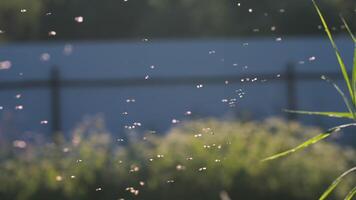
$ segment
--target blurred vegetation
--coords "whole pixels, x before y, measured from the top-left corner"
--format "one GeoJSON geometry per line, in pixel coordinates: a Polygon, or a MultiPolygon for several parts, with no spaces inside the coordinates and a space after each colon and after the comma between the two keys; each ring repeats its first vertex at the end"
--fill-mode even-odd
{"type": "MultiPolygon", "coordinates": [[[[99,1],[95,0],[9,0],[0,2],[0,30],[5,31],[0,36],[0,40],[41,40],[48,39],[48,32],[53,30],[57,31],[57,36],[51,39],[75,39],[152,38],[163,37],[167,38],[174,37],[229,37],[257,35],[314,34],[320,33],[318,17],[314,11],[310,0],[297,1],[291,0],[243,0],[239,1],[225,0],[105,0],[99,1]],[[77,16],[84,16],[84,22],[79,24],[73,19],[77,16]],[[277,29],[271,32],[272,25],[277,29]],[[21,9],[26,9],[26,12],[21,12],[21,9]],[[253,12],[248,12],[251,7],[253,12]]],[[[339,31],[341,24],[337,13],[343,14],[351,23],[351,27],[356,25],[355,14],[356,4],[355,0],[319,0],[319,4],[328,18],[329,23],[333,26],[333,31],[339,31]]]]}
{"type": "MultiPolygon", "coordinates": [[[[296,200],[315,199],[323,192],[330,182],[343,171],[356,163],[356,151],[327,142],[320,142],[304,152],[287,157],[279,162],[261,163],[260,159],[271,153],[296,145],[307,137],[320,131],[315,128],[306,127],[294,122],[289,123],[278,119],[269,119],[263,122],[218,121],[214,119],[198,120],[181,124],[164,136],[158,136],[151,132],[143,135],[130,132],[125,140],[114,138],[107,132],[102,119],[91,119],[81,124],[73,133],[70,140],[59,146],[51,144],[27,144],[26,148],[7,148],[7,151],[2,150],[2,156],[0,160],[0,200],[13,199],[121,199],[168,199],[172,200],[191,199],[197,200],[222,199],[246,199],[252,200],[257,199],[271,200],[280,199],[296,200]]],[[[340,200],[355,182],[355,177],[350,176],[337,189],[331,198],[340,200]]]]}

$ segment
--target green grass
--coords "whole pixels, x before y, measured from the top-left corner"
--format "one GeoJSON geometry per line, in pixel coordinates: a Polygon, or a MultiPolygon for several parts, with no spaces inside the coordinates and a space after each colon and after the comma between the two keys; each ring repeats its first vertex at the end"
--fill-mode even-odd
{"type": "MultiPolygon", "coordinates": [[[[345,64],[345,63],[341,56],[340,52],[334,40],[330,30],[326,21],[324,17],[315,0],[312,0],[314,6],[332,46],[339,64],[339,66],[348,90],[348,96],[333,82],[324,76],[322,78],[326,80],[331,83],[343,99],[344,103],[347,108],[347,112],[323,112],[301,111],[297,111],[285,110],[288,112],[300,114],[325,116],[333,118],[344,118],[351,119],[353,123],[339,125],[330,129],[324,133],[318,135],[308,140],[294,148],[290,149],[263,159],[262,161],[268,161],[283,157],[298,151],[306,148],[311,145],[316,143],[329,137],[329,136],[338,132],[342,129],[352,126],[356,126],[356,59],[356,39],[345,19],[342,16],[341,19],[344,24],[347,31],[351,37],[353,41],[354,45],[354,56],[352,70],[351,81],[345,64]]],[[[338,185],[344,177],[355,171],[356,171],[356,166],[347,171],[337,178],[321,196],[318,200],[323,200],[327,198],[330,194],[338,185]]],[[[355,196],[356,192],[356,187],[349,192],[345,198],[345,200],[351,200],[355,196]]]]}
{"type": "MultiPolygon", "coordinates": [[[[322,200],[327,198],[329,194],[333,191],[342,180],[344,177],[353,172],[356,171],[356,167],[354,167],[345,172],[336,179],[335,180],[328,188],[319,199],[322,200]]],[[[354,189],[356,188],[352,189],[348,195],[347,195],[345,199],[349,199],[351,200],[353,196],[355,193],[354,189]]]]}

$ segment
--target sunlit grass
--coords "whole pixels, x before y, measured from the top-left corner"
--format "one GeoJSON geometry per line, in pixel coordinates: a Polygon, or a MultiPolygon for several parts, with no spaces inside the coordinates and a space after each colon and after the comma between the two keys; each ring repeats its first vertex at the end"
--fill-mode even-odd
{"type": "MultiPolygon", "coordinates": [[[[288,112],[300,114],[325,116],[335,118],[345,118],[350,119],[356,122],[356,57],[356,39],[345,19],[342,16],[341,19],[344,24],[347,31],[351,37],[353,41],[354,45],[354,56],[352,70],[351,81],[344,61],[342,58],[340,53],[325,19],[315,0],[312,0],[314,6],[322,23],[326,33],[330,41],[333,48],[340,67],[340,69],[347,87],[349,96],[346,96],[344,92],[339,88],[337,84],[323,76],[322,78],[326,80],[331,83],[343,99],[345,104],[347,108],[347,112],[323,112],[301,111],[297,111],[285,110],[288,112]]],[[[350,123],[337,126],[330,129],[324,133],[318,135],[308,140],[294,148],[290,149],[263,159],[262,161],[267,161],[276,159],[290,154],[303,149],[322,140],[323,140],[333,134],[338,132],[342,129],[352,126],[356,126],[356,123],[350,123]]],[[[356,167],[355,167],[347,171],[337,178],[321,196],[318,200],[323,200],[327,198],[331,192],[335,189],[345,176],[355,171],[356,171],[356,167]]],[[[356,193],[356,188],[353,188],[345,198],[347,200],[351,200],[356,193]]]]}

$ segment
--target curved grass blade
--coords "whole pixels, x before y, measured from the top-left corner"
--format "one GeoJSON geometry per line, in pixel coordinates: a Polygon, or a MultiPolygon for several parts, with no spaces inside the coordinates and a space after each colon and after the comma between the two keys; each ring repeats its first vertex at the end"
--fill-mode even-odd
{"type": "Polygon", "coordinates": [[[356,187],[354,187],[348,194],[345,198],[345,200],[352,200],[352,199],[356,194],[356,187]]]}
{"type": "Polygon", "coordinates": [[[353,61],[352,78],[352,84],[354,95],[354,100],[355,100],[354,104],[356,107],[356,39],[349,26],[345,19],[341,16],[340,17],[343,23],[346,28],[347,31],[351,37],[354,43],[354,56],[353,61]]]}
{"type": "Polygon", "coordinates": [[[350,103],[348,99],[343,92],[338,86],[336,83],[332,82],[331,82],[334,87],[338,92],[343,99],[344,102],[348,110],[352,115],[355,119],[355,113],[353,107],[350,103]]]}
{"type": "Polygon", "coordinates": [[[333,38],[330,30],[326,22],[324,17],[315,1],[316,0],[312,0],[314,6],[317,12],[329,39],[335,52],[337,59],[339,63],[340,67],[342,73],[351,97],[352,99],[353,104],[355,105],[354,95],[353,92],[350,81],[345,64],[342,58],[335,42],[333,38]]]}
{"type": "Polygon", "coordinates": [[[284,110],[285,112],[298,114],[311,115],[317,115],[329,117],[338,118],[344,118],[353,119],[353,115],[351,113],[347,112],[316,112],[308,111],[288,110],[284,110]]]}
{"type": "Polygon", "coordinates": [[[274,155],[266,158],[261,161],[263,162],[276,159],[284,156],[288,155],[297,151],[305,148],[312,144],[313,144],[330,136],[332,134],[330,133],[323,133],[325,134],[320,134],[310,139],[294,148],[280,153],[274,155]]]}
{"type": "MultiPolygon", "coordinates": [[[[322,195],[319,199],[320,200],[325,200],[328,196],[337,186],[342,180],[344,177],[353,172],[356,171],[356,167],[354,167],[350,169],[345,172],[336,179],[333,182],[328,188],[322,195]]],[[[352,195],[351,193],[351,197],[352,199],[352,195]]]]}
{"type": "Polygon", "coordinates": [[[340,15],[340,17],[346,29],[354,42],[356,42],[356,39],[349,26],[348,25],[348,24],[344,18],[344,17],[340,15]]]}
{"type": "Polygon", "coordinates": [[[349,26],[348,25],[348,24],[345,19],[341,16],[340,15],[341,21],[342,19],[344,25],[346,28],[346,29],[351,37],[354,43],[354,55],[353,62],[352,79],[352,84],[354,95],[354,100],[355,100],[354,104],[356,107],[356,39],[349,26]]]}
{"type": "Polygon", "coordinates": [[[343,99],[344,102],[348,110],[352,115],[354,119],[356,118],[354,108],[352,105],[353,104],[350,104],[349,100],[344,93],[335,82],[334,82],[330,79],[323,75],[321,78],[324,80],[325,80],[333,85],[333,86],[338,92],[343,99]]]}
{"type": "Polygon", "coordinates": [[[328,137],[332,134],[339,131],[344,128],[346,128],[352,126],[356,126],[356,123],[349,123],[351,124],[346,124],[334,127],[330,129],[326,132],[318,135],[308,140],[294,148],[291,149],[274,155],[261,160],[263,162],[273,160],[278,158],[283,157],[290,154],[300,150],[304,149],[309,146],[318,142],[328,137]]]}

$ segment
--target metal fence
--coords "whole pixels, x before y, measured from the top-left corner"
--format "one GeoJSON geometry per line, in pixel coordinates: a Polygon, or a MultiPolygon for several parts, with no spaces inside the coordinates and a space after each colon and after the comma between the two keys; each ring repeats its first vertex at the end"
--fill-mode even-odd
{"type": "MultiPolygon", "coordinates": [[[[77,80],[62,79],[59,71],[57,67],[53,67],[48,80],[36,80],[14,81],[6,81],[0,82],[0,91],[26,89],[45,88],[50,90],[51,129],[52,133],[60,133],[62,129],[61,114],[62,107],[61,102],[61,90],[65,88],[96,88],[103,87],[107,88],[114,87],[143,87],[185,85],[192,85],[197,83],[197,81],[207,84],[221,84],[227,80],[231,83],[241,83],[241,79],[248,77],[257,77],[261,80],[269,80],[263,84],[277,81],[285,83],[287,93],[285,97],[288,109],[297,109],[298,106],[296,85],[298,81],[310,81],[319,80],[322,74],[332,79],[337,80],[342,79],[341,73],[336,72],[326,73],[318,72],[308,73],[296,72],[294,65],[288,64],[284,73],[279,73],[280,77],[276,78],[276,73],[246,74],[237,76],[233,75],[223,76],[204,76],[186,77],[164,78],[160,78],[150,79],[149,81],[142,79],[103,79],[77,80]]],[[[296,119],[296,114],[288,113],[288,119],[296,119]]]]}

